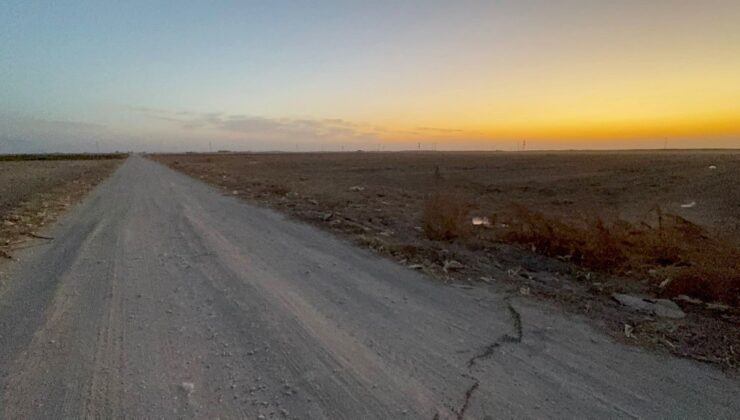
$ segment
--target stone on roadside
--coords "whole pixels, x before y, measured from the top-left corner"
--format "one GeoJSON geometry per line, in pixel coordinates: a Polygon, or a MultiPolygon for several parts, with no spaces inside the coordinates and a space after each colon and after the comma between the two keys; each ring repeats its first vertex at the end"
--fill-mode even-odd
{"type": "Polygon", "coordinates": [[[710,310],[720,311],[722,312],[727,311],[731,309],[730,306],[720,303],[706,303],[706,308],[710,310]]]}
{"type": "Polygon", "coordinates": [[[461,263],[455,260],[446,260],[443,267],[444,271],[454,271],[463,269],[465,267],[461,263]]]}
{"type": "Polygon", "coordinates": [[[654,299],[617,293],[613,293],[612,298],[621,304],[631,309],[646,312],[661,317],[675,319],[685,318],[685,314],[675,302],[667,299],[654,299]]]}
{"type": "Polygon", "coordinates": [[[180,384],[180,388],[188,395],[192,393],[194,389],[194,384],[191,382],[183,382],[180,384]]]}
{"type": "Polygon", "coordinates": [[[680,295],[675,298],[675,300],[680,300],[688,303],[697,305],[705,303],[702,300],[690,297],[691,296],[684,295],[680,295]]]}

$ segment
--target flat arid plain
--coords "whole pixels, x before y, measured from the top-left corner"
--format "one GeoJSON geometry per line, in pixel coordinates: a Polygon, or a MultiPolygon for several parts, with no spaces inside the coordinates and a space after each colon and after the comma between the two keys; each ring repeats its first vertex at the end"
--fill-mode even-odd
{"type": "MultiPolygon", "coordinates": [[[[24,224],[4,246],[0,290],[0,405],[4,417],[174,417],[325,418],[666,417],[732,418],[740,409],[737,363],[737,247],[736,190],[738,156],[735,152],[643,153],[495,153],[479,155],[456,153],[233,154],[133,155],[124,160],[69,162],[55,168],[87,168],[62,184],[87,186],[74,196],[48,192],[62,187],[42,184],[27,197],[4,204],[3,223],[9,228],[24,224]],[[18,208],[30,209],[43,193],[61,200],[60,211],[38,224],[18,208]],[[713,250],[723,265],[683,241],[713,250]],[[639,259],[628,250],[637,247],[647,258],[639,259]]],[[[0,162],[20,172],[45,166],[39,162],[0,162]]]]}
{"type": "Polygon", "coordinates": [[[525,294],[560,303],[573,312],[586,315],[619,340],[736,369],[740,360],[739,314],[729,308],[737,307],[740,290],[740,188],[740,153],[729,151],[625,151],[621,152],[440,153],[432,152],[374,153],[256,154],[167,155],[153,158],[219,187],[223,192],[269,206],[346,237],[446,283],[458,285],[504,284],[525,294]],[[627,310],[615,299],[614,293],[673,299],[689,316],[678,322],[627,310]]]}

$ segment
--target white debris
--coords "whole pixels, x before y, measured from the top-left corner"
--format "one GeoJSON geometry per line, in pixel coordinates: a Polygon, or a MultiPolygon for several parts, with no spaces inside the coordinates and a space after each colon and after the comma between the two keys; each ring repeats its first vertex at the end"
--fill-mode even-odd
{"type": "Polygon", "coordinates": [[[628,324],[624,324],[624,333],[626,337],[630,338],[634,337],[633,336],[634,327],[628,324]]]}
{"type": "Polygon", "coordinates": [[[362,186],[353,186],[348,189],[351,191],[359,192],[364,190],[366,188],[362,186]]]}
{"type": "Polygon", "coordinates": [[[472,224],[476,226],[490,226],[490,222],[489,218],[485,217],[477,217],[477,216],[472,218],[472,224]]]}
{"type": "Polygon", "coordinates": [[[696,202],[695,201],[691,201],[693,202],[682,204],[681,204],[680,208],[692,208],[696,206],[696,202]]]}
{"type": "Polygon", "coordinates": [[[727,311],[731,309],[730,306],[720,303],[707,303],[706,306],[707,309],[718,311],[723,311],[721,312],[727,311]]]}
{"type": "Polygon", "coordinates": [[[715,165],[710,165],[709,168],[711,170],[716,170],[717,168],[717,166],[715,165]]]}

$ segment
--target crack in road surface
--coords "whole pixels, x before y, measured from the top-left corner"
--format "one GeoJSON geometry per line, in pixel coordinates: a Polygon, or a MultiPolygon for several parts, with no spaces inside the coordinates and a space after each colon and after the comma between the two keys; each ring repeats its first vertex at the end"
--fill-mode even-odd
{"type": "Polygon", "coordinates": [[[458,420],[462,420],[476,391],[480,386],[481,381],[478,377],[474,376],[472,370],[477,362],[490,358],[495,352],[499,348],[504,344],[510,343],[515,344],[521,343],[523,338],[522,322],[520,313],[514,308],[511,302],[511,296],[506,296],[504,301],[509,312],[513,326],[515,331],[515,335],[505,334],[500,337],[495,341],[489,344],[478,354],[470,358],[467,363],[468,373],[466,376],[473,380],[472,385],[466,389],[461,407],[456,410],[458,420]]]}
{"type": "Polygon", "coordinates": [[[489,412],[498,417],[689,417],[730,418],[740,411],[738,379],[707,365],[638,351],[611,341],[580,320],[521,296],[514,307],[509,298],[482,287],[469,289],[450,288],[414,271],[284,216],[219,193],[214,188],[135,155],[54,226],[37,234],[55,239],[44,246],[17,250],[16,261],[3,261],[0,289],[0,418],[142,417],[227,418],[291,417],[314,418],[482,418],[489,412]],[[504,302],[500,305],[480,305],[481,298],[504,302]],[[522,341],[522,318],[527,321],[527,339],[522,341]],[[515,343],[516,352],[496,351],[515,343]],[[459,348],[478,349],[472,357],[459,348]]]}

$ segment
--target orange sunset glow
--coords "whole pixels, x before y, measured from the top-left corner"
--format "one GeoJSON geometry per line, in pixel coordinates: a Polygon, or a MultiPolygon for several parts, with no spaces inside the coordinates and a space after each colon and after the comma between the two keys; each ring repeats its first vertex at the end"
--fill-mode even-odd
{"type": "Polygon", "coordinates": [[[91,8],[86,15],[51,7],[37,10],[20,2],[0,22],[16,35],[3,38],[8,65],[0,69],[0,83],[7,99],[0,106],[6,149],[83,149],[94,138],[108,146],[154,149],[202,150],[209,141],[234,150],[320,150],[340,147],[406,149],[420,142],[443,149],[510,149],[524,139],[532,149],[644,148],[669,147],[686,148],[740,147],[740,3],[732,0],[621,2],[567,0],[563,2],[530,1],[511,3],[484,2],[355,4],[328,2],[313,6],[284,7],[253,3],[225,3],[211,9],[196,5],[179,9],[175,15],[151,5],[91,8]],[[167,15],[168,31],[157,29],[167,15]]]}

